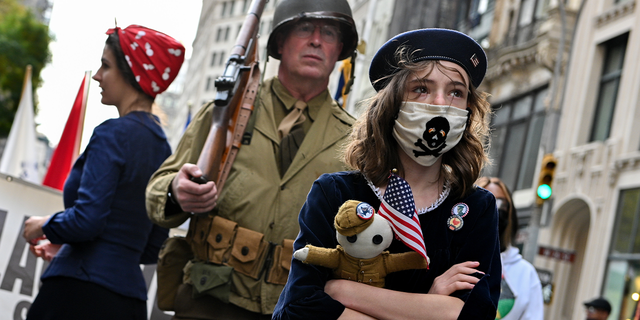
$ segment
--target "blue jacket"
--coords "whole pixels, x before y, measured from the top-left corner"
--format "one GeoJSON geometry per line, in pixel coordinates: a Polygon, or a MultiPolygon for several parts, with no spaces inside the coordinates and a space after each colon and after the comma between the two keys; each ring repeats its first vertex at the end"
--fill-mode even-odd
{"type": "MultiPolygon", "coordinates": [[[[410,270],[391,273],[385,278],[386,288],[404,292],[427,293],[436,277],[442,274],[455,264],[467,261],[478,261],[481,265],[477,268],[485,274],[472,290],[455,291],[452,295],[466,302],[458,319],[495,319],[497,305],[500,293],[501,271],[500,252],[498,236],[498,216],[494,196],[484,189],[478,188],[462,199],[454,199],[448,198],[434,210],[419,216],[425,244],[430,261],[429,270],[410,270]],[[457,231],[452,231],[448,228],[447,221],[455,204],[462,202],[470,208],[464,219],[463,227],[457,231]]],[[[308,244],[320,247],[334,248],[337,244],[334,218],[340,206],[347,200],[357,200],[366,202],[379,209],[380,201],[359,172],[340,172],[322,175],[313,185],[299,216],[300,232],[294,244],[294,251],[308,244]]],[[[323,292],[325,283],[331,279],[332,271],[327,268],[305,264],[293,258],[288,280],[274,311],[273,319],[337,319],[344,310],[344,306],[323,292]]],[[[388,250],[393,253],[411,250],[395,238],[388,250]]]]}
{"type": "Polygon", "coordinates": [[[160,247],[168,235],[168,230],[152,224],[146,213],[144,192],[150,176],[171,153],[166,137],[154,116],[144,112],[132,112],[122,117],[108,120],[97,126],[84,152],[76,161],[66,181],[63,194],[65,210],[54,214],[43,227],[44,233],[53,244],[64,244],[43,274],[42,279],[57,276],[63,276],[91,282],[128,297],[147,300],[147,291],[140,265],[156,263],[160,247]]]}

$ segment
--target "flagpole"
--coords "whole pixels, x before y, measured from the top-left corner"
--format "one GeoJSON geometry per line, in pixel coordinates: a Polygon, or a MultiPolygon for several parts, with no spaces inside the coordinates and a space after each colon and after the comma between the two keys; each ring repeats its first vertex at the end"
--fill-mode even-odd
{"type": "MultiPolygon", "coordinates": [[[[367,53],[366,50],[366,46],[369,42],[370,35],[375,16],[378,0],[369,0],[368,6],[367,18],[365,24],[361,41],[364,43],[364,50],[357,55],[356,60],[351,62],[359,66],[359,72],[357,72],[359,80],[354,82],[354,86],[351,91],[353,98],[349,100],[345,107],[343,106],[348,112],[354,115],[361,114],[355,108],[359,98],[364,98],[359,96],[361,93],[362,82],[369,78],[367,74],[368,68],[364,67],[367,53]]],[[[357,75],[352,73],[351,77],[355,77],[357,75]]]]}
{"type": "Polygon", "coordinates": [[[92,70],[87,70],[89,71],[85,71],[85,75],[84,84],[85,82],[84,91],[80,119],[78,131],[79,137],[76,141],[74,162],[77,157],[79,156],[80,152],[80,148],[82,140],[84,127],[84,122],[86,111],[86,106],[87,106],[91,75],[92,70]]]}

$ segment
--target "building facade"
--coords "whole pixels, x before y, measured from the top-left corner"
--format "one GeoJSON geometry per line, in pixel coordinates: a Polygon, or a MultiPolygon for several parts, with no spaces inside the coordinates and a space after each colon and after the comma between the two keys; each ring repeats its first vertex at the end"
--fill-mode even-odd
{"type": "Polygon", "coordinates": [[[640,119],[640,65],[637,58],[640,54],[640,23],[635,0],[595,0],[576,4],[579,11],[562,102],[559,111],[561,115],[553,152],[558,160],[555,177],[553,202],[549,204],[548,226],[540,229],[539,244],[540,249],[535,261],[535,266],[552,271],[556,292],[546,311],[546,319],[584,319],[584,301],[602,295],[610,301],[613,309],[609,319],[637,319],[637,302],[640,298],[640,235],[638,231],[640,220],[640,128],[635,121],[640,119]],[[547,252],[559,252],[565,255],[548,255],[547,252]]]}

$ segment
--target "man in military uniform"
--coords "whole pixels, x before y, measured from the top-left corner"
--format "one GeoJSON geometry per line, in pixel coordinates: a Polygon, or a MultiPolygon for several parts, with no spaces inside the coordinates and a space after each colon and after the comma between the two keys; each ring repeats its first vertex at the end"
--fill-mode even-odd
{"type": "Polygon", "coordinates": [[[286,281],[291,260],[292,244],[299,230],[297,217],[313,181],[323,173],[344,170],[344,165],[338,159],[338,150],[348,135],[354,119],[336,104],[327,90],[330,75],[337,61],[351,57],[358,41],[351,10],[346,0],[284,0],[279,2],[274,15],[274,26],[268,41],[268,55],[281,61],[277,76],[262,83],[255,105],[255,124],[250,144],[242,145],[222,191],[218,193],[215,183],[197,184],[189,179],[203,175],[196,164],[211,125],[213,102],[205,105],[194,118],[175,151],[152,177],[147,188],[147,211],[152,221],[164,227],[176,227],[191,217],[188,238],[194,255],[184,268],[184,280],[178,289],[174,304],[175,319],[269,319],[286,281]]]}

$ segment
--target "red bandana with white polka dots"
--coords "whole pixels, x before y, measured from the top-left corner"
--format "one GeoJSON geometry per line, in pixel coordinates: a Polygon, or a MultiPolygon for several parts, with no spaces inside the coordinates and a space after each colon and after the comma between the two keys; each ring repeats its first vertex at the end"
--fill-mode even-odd
{"type": "Polygon", "coordinates": [[[137,25],[131,25],[124,29],[118,27],[107,30],[107,35],[117,32],[124,56],[142,90],[147,94],[155,98],[156,95],[166,90],[177,75],[184,60],[185,50],[184,46],[168,35],[152,29],[137,25]]]}

